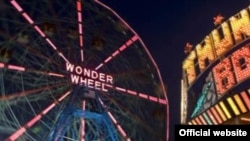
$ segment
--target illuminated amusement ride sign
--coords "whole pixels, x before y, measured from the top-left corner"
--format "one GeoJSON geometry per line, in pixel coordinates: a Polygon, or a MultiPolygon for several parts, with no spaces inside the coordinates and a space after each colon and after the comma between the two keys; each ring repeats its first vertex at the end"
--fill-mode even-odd
{"type": "Polygon", "coordinates": [[[202,42],[196,45],[194,49],[190,52],[186,58],[183,63],[184,79],[187,85],[190,86],[194,83],[197,78],[213,64],[216,64],[212,69],[213,76],[215,81],[217,93],[223,96],[227,91],[238,83],[240,83],[250,77],[250,45],[241,45],[239,44],[248,39],[249,39],[250,33],[250,20],[249,7],[244,9],[234,16],[230,17],[228,21],[224,22],[210,33],[210,34],[206,36],[202,42]],[[232,53],[229,54],[227,53],[240,45],[242,47],[236,50],[232,53]],[[216,62],[220,62],[217,65],[216,62]]]}
{"type": "Polygon", "coordinates": [[[72,74],[70,74],[71,82],[74,84],[78,84],[86,86],[90,88],[107,92],[108,91],[106,87],[104,87],[108,84],[113,84],[113,77],[110,75],[105,74],[103,73],[97,72],[97,71],[85,68],[78,65],[75,65],[70,63],[66,63],[66,70],[72,74]]]}
{"type": "Polygon", "coordinates": [[[250,111],[250,91],[249,87],[250,75],[250,6],[242,10],[238,13],[234,15],[211,31],[202,41],[193,47],[188,43],[185,49],[186,49],[187,56],[183,62],[182,67],[183,72],[182,89],[181,121],[183,124],[200,125],[216,125],[229,122],[237,124],[244,123],[241,114],[244,115],[250,111]],[[235,118],[237,120],[230,120],[235,118]]]}

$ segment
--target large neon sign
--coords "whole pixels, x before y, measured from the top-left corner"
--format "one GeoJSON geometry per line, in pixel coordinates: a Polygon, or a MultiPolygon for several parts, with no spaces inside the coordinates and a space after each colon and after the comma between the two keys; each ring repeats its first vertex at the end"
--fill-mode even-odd
{"type": "Polygon", "coordinates": [[[81,67],[82,66],[72,64],[67,62],[66,65],[66,70],[70,72],[71,74],[70,73],[71,82],[74,84],[78,84],[86,86],[90,88],[96,89],[97,90],[101,90],[106,92],[108,91],[106,87],[104,87],[108,84],[113,84],[113,77],[110,75],[109,75],[102,73],[98,72],[94,70],[89,69],[81,67]]]}
{"type": "Polygon", "coordinates": [[[218,64],[213,68],[214,79],[215,79],[217,89],[217,93],[220,94],[224,94],[227,90],[231,88],[237,83],[239,83],[245,80],[250,77],[250,46],[244,46],[233,53],[231,56],[224,59],[218,64]]]}
{"type": "MultiPolygon", "coordinates": [[[[216,124],[224,122],[231,117],[230,112],[226,110],[227,106],[223,103],[217,101],[222,97],[230,92],[239,91],[238,88],[242,88],[241,86],[248,87],[244,85],[250,78],[250,6],[231,17],[209,33],[205,38],[192,49],[184,61],[182,66],[183,72],[183,80],[184,88],[186,88],[187,100],[193,100],[193,93],[200,93],[195,95],[198,100],[196,104],[191,106],[193,108],[187,108],[191,105],[185,105],[187,109],[194,109],[192,111],[182,111],[184,116],[189,114],[191,118],[198,116],[192,120],[192,122],[196,121],[203,124],[208,124],[212,123],[216,124]],[[214,122],[215,114],[216,109],[221,113],[225,112],[223,119],[220,119],[214,122]],[[213,88],[209,89],[205,89],[208,76],[213,84],[213,88]],[[206,116],[211,116],[211,119],[205,123],[206,116]],[[204,83],[205,83],[201,89],[201,83],[204,83]],[[211,73],[211,78],[209,77],[211,73]]],[[[234,105],[231,110],[237,115],[241,113],[235,108],[237,108],[234,104],[235,100],[238,103],[242,103],[240,98],[232,100],[231,98],[227,99],[229,106],[234,105]]],[[[242,111],[247,111],[242,108],[245,105],[241,104],[242,111]]],[[[249,99],[248,97],[243,99],[249,99]]]]}
{"type": "Polygon", "coordinates": [[[214,63],[216,59],[222,58],[225,53],[231,49],[237,44],[244,40],[250,36],[250,17],[249,12],[250,8],[249,7],[245,9],[244,9],[237,14],[233,16],[227,21],[223,23],[217,28],[212,31],[209,35],[207,35],[201,43],[197,44],[184,61],[183,64],[183,68],[184,72],[186,75],[187,84],[190,85],[195,81],[196,77],[206,69],[210,64],[214,63]]]}

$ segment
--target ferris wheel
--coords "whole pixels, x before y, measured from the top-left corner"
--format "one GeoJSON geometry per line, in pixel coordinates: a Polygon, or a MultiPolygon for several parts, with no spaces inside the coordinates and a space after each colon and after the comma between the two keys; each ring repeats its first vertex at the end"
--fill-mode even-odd
{"type": "Polygon", "coordinates": [[[168,101],[164,85],[158,68],[151,55],[138,35],[117,13],[99,1],[95,0],[56,1],[42,0],[37,1],[15,0],[1,0],[0,5],[0,127],[0,140],[9,141],[112,141],[140,141],[151,140],[164,141],[168,140],[168,101]]]}

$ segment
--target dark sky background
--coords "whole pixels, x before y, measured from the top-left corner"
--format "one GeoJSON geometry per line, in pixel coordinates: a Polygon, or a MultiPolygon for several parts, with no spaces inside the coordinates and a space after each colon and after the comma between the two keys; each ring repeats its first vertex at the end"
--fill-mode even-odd
{"type": "Polygon", "coordinates": [[[158,65],[164,82],[167,86],[167,90],[170,109],[170,141],[173,141],[174,125],[179,124],[180,122],[180,94],[182,71],[182,62],[185,58],[184,49],[186,43],[189,42],[195,46],[195,45],[203,40],[205,36],[211,32],[216,27],[213,23],[213,17],[219,14],[225,17],[225,21],[230,17],[250,5],[250,0],[171,0],[148,0],[144,1],[140,0],[100,0],[114,10],[137,32],[144,42],[158,65]]]}

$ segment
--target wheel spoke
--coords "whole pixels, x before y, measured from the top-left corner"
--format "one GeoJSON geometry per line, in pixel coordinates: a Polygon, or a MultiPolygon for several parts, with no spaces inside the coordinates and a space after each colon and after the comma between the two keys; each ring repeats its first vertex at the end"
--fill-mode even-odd
{"type": "Polygon", "coordinates": [[[55,107],[58,102],[60,102],[66,97],[70,94],[70,91],[68,91],[59,98],[52,103],[40,113],[37,115],[32,119],[20,128],[8,138],[7,137],[6,141],[11,141],[15,140],[21,136],[23,134],[24,134],[27,129],[31,127],[42,118],[42,116],[46,115],[53,107],[55,107]]]}
{"type": "Polygon", "coordinates": [[[84,59],[84,54],[83,49],[84,51],[84,46],[83,31],[83,25],[82,23],[83,19],[82,15],[83,17],[82,12],[82,4],[80,0],[77,0],[76,2],[77,8],[78,24],[79,39],[80,49],[81,60],[83,63],[84,59]]]}
{"type": "Polygon", "coordinates": [[[33,28],[39,33],[41,37],[45,39],[46,41],[57,53],[65,62],[69,62],[67,58],[61,53],[63,52],[60,52],[56,46],[47,36],[41,29],[39,26],[37,26],[31,18],[22,8],[15,0],[12,0],[10,1],[11,3],[23,17],[27,20],[30,25],[32,25],[33,28]]]}
{"type": "Polygon", "coordinates": [[[15,0],[0,3],[0,103],[0,138],[6,141],[19,140],[46,140],[51,141],[55,139],[64,140],[78,140],[82,141],[97,140],[106,140],[113,141],[122,140],[126,141],[139,140],[163,140],[168,139],[168,103],[164,85],[157,65],[139,36],[114,10],[97,0],[54,1],[46,0],[37,1],[15,0]]]}
{"type": "Polygon", "coordinates": [[[118,50],[117,50],[113,53],[112,54],[112,55],[105,59],[104,62],[103,62],[96,67],[95,70],[97,70],[102,67],[102,66],[110,61],[115,57],[121,53],[123,51],[130,46],[137,40],[138,40],[138,36],[136,35],[135,34],[132,38],[127,41],[126,42],[126,43],[120,46],[118,50]]]}
{"type": "Polygon", "coordinates": [[[153,102],[157,102],[157,103],[166,105],[167,103],[168,102],[164,99],[153,96],[152,96],[148,94],[143,93],[132,90],[127,89],[115,86],[109,85],[111,84],[106,84],[107,87],[112,88],[120,92],[122,92],[129,95],[136,96],[140,98],[146,99],[153,102]]]}
{"type": "MultiPolygon", "coordinates": [[[[126,141],[131,141],[131,139],[129,138],[124,130],[115,118],[110,111],[107,111],[107,113],[109,117],[120,133],[126,141]]],[[[100,98],[98,99],[101,104],[103,108],[107,107],[100,98]]]]}

